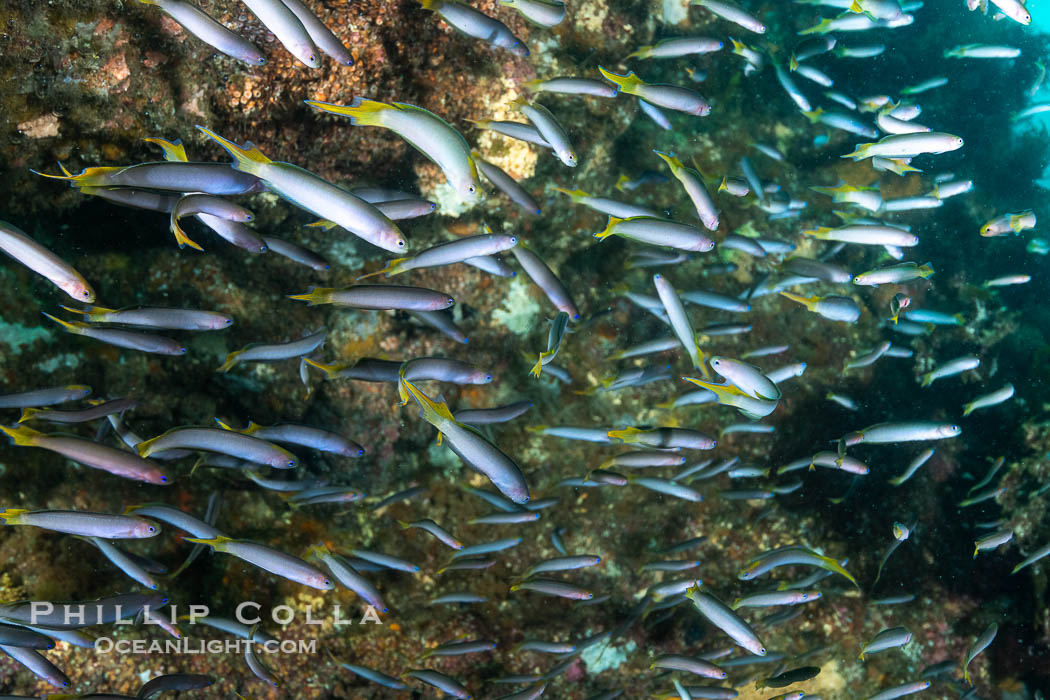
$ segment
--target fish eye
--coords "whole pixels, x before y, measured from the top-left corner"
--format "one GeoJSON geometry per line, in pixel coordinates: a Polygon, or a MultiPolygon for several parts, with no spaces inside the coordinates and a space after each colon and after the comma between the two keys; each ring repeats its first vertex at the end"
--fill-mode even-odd
{"type": "Polygon", "coordinates": [[[476,188],[474,185],[470,185],[469,187],[468,185],[468,192],[472,193],[472,194],[476,192],[476,188]]]}
{"type": "Polygon", "coordinates": [[[233,323],[233,319],[231,318],[226,318],[224,323],[225,325],[229,325],[233,323]]]}
{"type": "Polygon", "coordinates": [[[396,244],[399,248],[403,248],[405,245],[405,241],[399,238],[396,244]]]}
{"type": "Polygon", "coordinates": [[[510,239],[513,244],[516,244],[517,242],[517,238],[513,236],[511,236],[510,239]]]}
{"type": "Polygon", "coordinates": [[[159,478],[162,483],[167,483],[168,480],[167,476],[163,475],[162,474],[159,478]]]}
{"type": "Polygon", "coordinates": [[[260,57],[257,61],[258,66],[259,65],[265,65],[266,61],[266,57],[260,57]]]}
{"type": "Polygon", "coordinates": [[[178,350],[178,354],[181,355],[185,354],[187,351],[188,350],[184,347],[180,347],[178,350]]]}
{"type": "Polygon", "coordinates": [[[156,530],[155,526],[149,525],[151,526],[147,526],[146,531],[150,533],[152,533],[156,532],[156,530]]]}
{"type": "Polygon", "coordinates": [[[90,299],[91,293],[86,289],[81,292],[81,296],[86,299],[90,299]]]}
{"type": "Polygon", "coordinates": [[[332,584],[330,580],[326,578],[324,579],[323,580],[323,585],[327,586],[331,586],[332,584]]]}
{"type": "Polygon", "coordinates": [[[292,467],[296,466],[296,461],[293,459],[287,461],[287,465],[288,467],[292,467]]]}

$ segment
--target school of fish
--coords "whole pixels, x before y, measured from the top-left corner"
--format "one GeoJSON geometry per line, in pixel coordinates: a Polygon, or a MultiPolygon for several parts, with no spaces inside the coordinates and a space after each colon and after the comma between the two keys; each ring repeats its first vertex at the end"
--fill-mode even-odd
{"type": "MultiPolygon", "coordinates": [[[[596,211],[594,230],[577,244],[623,251],[622,277],[595,292],[605,306],[577,305],[579,281],[544,256],[552,243],[503,222],[423,248],[400,223],[437,213],[435,201],[395,188],[330,182],[300,163],[272,160],[268,143],[237,142],[235,125],[200,124],[197,134],[164,134],[148,139],[164,156],[156,161],[39,172],[41,187],[67,183],[82,195],[164,215],[182,255],[208,255],[207,230],[247,253],[271,252],[316,272],[316,286],[287,290],[275,308],[314,305],[324,325],[291,329],[230,352],[215,372],[230,376],[264,366],[301,378],[315,398],[319,383],[379,384],[389,399],[389,424],[428,433],[462,465],[449,478],[458,501],[438,508],[428,494],[432,473],[398,473],[395,493],[376,493],[353,466],[369,459],[396,473],[399,458],[372,455],[369,436],[349,414],[315,426],[288,420],[259,425],[251,415],[206,415],[141,436],[142,397],[112,396],[105,386],[5,384],[0,400],[0,430],[11,440],[0,493],[0,540],[21,526],[69,538],[112,591],[69,620],[66,603],[38,598],[0,603],[0,651],[18,664],[17,687],[32,688],[32,675],[72,697],[127,698],[196,691],[203,697],[287,696],[264,627],[224,616],[171,613],[203,600],[178,600],[176,581],[207,571],[291,584],[326,594],[346,588],[376,624],[394,624],[413,607],[450,606],[466,617],[527,619],[535,606],[549,607],[562,625],[519,630],[517,638],[461,637],[430,639],[414,655],[392,652],[378,669],[321,648],[313,660],[316,677],[341,677],[359,697],[407,697],[407,691],[467,698],[616,697],[888,700],[925,691],[927,697],[999,697],[989,665],[999,621],[939,643],[957,655],[927,655],[918,640],[954,634],[906,622],[927,594],[894,564],[893,554],[924,535],[918,514],[895,506],[893,488],[940,489],[928,472],[942,448],[974,472],[957,512],[973,522],[971,539],[940,558],[1003,557],[1013,577],[1042,569],[1050,541],[984,509],[1000,497],[1003,462],[957,446],[973,425],[994,425],[1015,392],[1010,370],[966,346],[931,356],[912,342],[974,324],[963,309],[926,307],[927,291],[955,270],[913,254],[925,238],[944,234],[925,225],[924,212],[977,196],[955,115],[923,112],[922,94],[949,88],[956,61],[1000,61],[1005,75],[1026,64],[1022,49],[998,43],[946,44],[921,83],[840,84],[835,62],[876,59],[894,47],[894,28],[945,20],[919,0],[691,0],[705,36],[671,34],[609,66],[583,59],[576,75],[547,75],[521,85],[513,122],[474,114],[473,127],[528,143],[566,168],[555,184],[515,180],[442,116],[382,94],[306,102],[316,118],[392,131],[438,167],[455,196],[470,203],[492,192],[527,217],[575,207],[596,211]],[[794,128],[825,149],[827,171],[850,159],[853,182],[815,180],[790,193],[777,177],[792,161],[781,147],[755,141],[730,172],[712,172],[705,151],[640,153],[650,167],[592,194],[572,185],[573,171],[590,157],[558,119],[564,100],[632,100],[639,118],[678,134],[704,130],[704,117],[726,106],[702,96],[704,70],[775,82],[794,128]],[[123,618],[138,621],[120,634],[194,636],[203,627],[246,640],[240,677],[146,670],[136,696],[110,692],[105,679],[58,666],[46,653],[58,643],[91,649],[123,618]],[[477,363],[462,297],[412,283],[413,271],[465,265],[497,296],[522,274],[549,319],[519,340],[508,330],[502,353],[527,390],[510,403],[496,403],[491,384],[508,379],[477,363]],[[197,493],[208,512],[194,512],[169,495],[174,482],[193,492],[197,470],[221,470],[245,492],[279,497],[289,510],[315,509],[321,523],[337,510],[359,509],[373,524],[353,541],[324,532],[306,549],[244,532],[220,493],[197,493]],[[441,356],[338,357],[324,344],[339,314],[393,312],[438,337],[441,356]],[[352,235],[387,259],[350,271],[299,243],[252,227],[251,196],[269,192],[333,236],[352,235]],[[783,530],[780,502],[816,490],[816,511],[880,494],[886,529],[859,540],[783,530]],[[75,509],[19,500],[14,480],[34,477],[18,460],[27,447],[76,463],[87,494],[75,509]],[[833,610],[851,600],[880,623],[859,648],[844,648],[830,627],[795,633],[812,609],[833,610]],[[814,361],[826,363],[843,382],[809,387],[848,430],[827,430],[820,413],[785,411],[814,361]],[[598,415],[644,385],[667,400],[616,424],[552,422],[563,403],[578,416],[598,415]],[[697,527],[698,513],[742,513],[767,547],[742,552],[726,533],[697,527]],[[814,356],[803,327],[833,336],[858,324],[877,330],[879,344],[814,356]],[[787,461],[756,461],[754,444],[797,431],[821,436],[787,461]],[[810,692],[823,677],[895,652],[897,660],[866,681],[810,692]],[[596,504],[606,497],[631,514],[660,513],[627,543],[596,504]],[[546,460],[499,447],[525,436],[555,456],[562,444],[585,443],[585,462],[546,460]],[[117,510],[92,509],[116,479],[140,482],[142,499],[117,510]],[[859,384],[848,381],[889,362],[916,365],[904,385],[859,384]],[[682,62],[692,80],[669,84],[644,80],[652,61],[682,62]],[[597,672],[580,684],[580,668],[619,652],[638,673],[597,672]],[[601,328],[615,327],[605,365],[585,367],[576,359],[585,347],[602,347],[601,328]],[[909,396],[937,391],[956,409],[917,413],[909,396]],[[676,206],[666,211],[630,199],[651,187],[674,193],[676,206]],[[177,537],[183,556],[166,564],[150,555],[149,543],[177,537]],[[801,318],[771,343],[751,341],[766,324],[801,318]],[[421,547],[445,565],[428,572],[412,559],[421,547]],[[425,574],[429,600],[400,594],[425,574]],[[918,195],[882,195],[905,177],[918,195]],[[726,213],[747,212],[748,224],[729,231],[726,213]],[[477,586],[478,576],[496,577],[498,596],[477,586]],[[310,469],[325,454],[339,471],[310,469]],[[615,578],[640,583],[625,597],[615,578]],[[711,576],[712,561],[738,575],[711,576]],[[642,332],[612,325],[617,313],[642,332]],[[584,532],[594,551],[572,545],[584,532]],[[341,275],[350,285],[322,286],[341,275]]],[[[92,344],[156,356],[175,373],[188,354],[187,333],[221,333],[237,323],[236,309],[151,305],[104,296],[69,261],[73,252],[45,247],[30,232],[38,222],[0,223],[0,251],[56,288],[39,287],[41,312],[77,349],[92,344]]],[[[354,63],[349,51],[301,0],[244,0],[254,16],[303,67],[354,63]]],[[[195,39],[249,66],[265,64],[268,54],[187,1],[139,0],[165,13],[195,39]]],[[[421,0],[423,7],[484,51],[530,54],[505,23],[459,0],[421,0]]],[[[1032,22],[1022,0],[956,0],[983,22],[1004,22],[1020,35],[1032,22]]],[[[1003,213],[952,235],[985,238],[1023,235],[1039,225],[1030,209],[1003,213]]],[[[546,31],[577,9],[556,0],[500,0],[546,31]]],[[[984,294],[1032,281],[1003,262],[1000,276],[979,282],[984,294]]],[[[1038,102],[1015,119],[1039,114],[1038,102]]]]}

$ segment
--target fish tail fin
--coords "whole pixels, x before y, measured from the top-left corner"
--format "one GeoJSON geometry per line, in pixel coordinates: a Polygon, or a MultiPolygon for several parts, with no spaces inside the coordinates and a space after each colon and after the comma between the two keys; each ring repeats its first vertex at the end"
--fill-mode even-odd
{"type": "Polygon", "coordinates": [[[927,373],[923,375],[923,377],[920,386],[923,387],[929,386],[933,382],[932,373],[927,373]]]}
{"type": "MultiPolygon", "coordinates": [[[[186,154],[185,148],[180,139],[171,141],[158,137],[145,137],[143,140],[149,143],[153,143],[161,148],[163,152],[165,160],[172,162],[188,162],[188,158],[186,154]]],[[[151,0],[145,4],[155,4],[155,0],[151,0]]],[[[146,0],[140,0],[140,2],[146,2],[146,0]]]]}
{"type": "Polygon", "coordinates": [[[263,154],[249,140],[242,146],[220,136],[216,133],[198,124],[197,129],[221,145],[234,159],[233,167],[237,170],[251,174],[256,174],[261,166],[273,162],[263,154]]]}
{"type": "Polygon", "coordinates": [[[24,408],[18,422],[18,423],[22,423],[33,418],[34,415],[40,413],[42,409],[32,408],[24,408]]]}
{"type": "Polygon", "coordinates": [[[642,85],[644,85],[644,81],[640,79],[632,72],[622,76],[617,74],[612,73],[599,66],[598,68],[603,77],[607,80],[617,85],[620,91],[629,94],[634,94],[632,92],[642,85]]]}
{"type": "Polygon", "coordinates": [[[537,78],[523,83],[519,86],[528,91],[538,92],[544,81],[545,80],[537,78]]]}
{"type": "Polygon", "coordinates": [[[650,44],[642,47],[627,55],[624,60],[632,58],[649,58],[649,52],[653,48],[650,44]]]}
{"type": "Polygon", "coordinates": [[[11,438],[13,444],[19,446],[31,446],[35,445],[36,438],[42,434],[25,426],[20,425],[11,427],[0,425],[0,430],[9,437],[11,438]]]}
{"type": "Polygon", "coordinates": [[[534,377],[538,378],[541,374],[542,370],[543,361],[547,353],[541,351],[534,366],[530,369],[529,374],[534,377]]]}
{"type": "Polygon", "coordinates": [[[728,191],[727,176],[723,176],[723,177],[717,189],[717,192],[724,192],[728,191]]]}
{"type": "Polygon", "coordinates": [[[850,158],[855,161],[863,160],[869,157],[868,149],[875,144],[872,143],[867,143],[863,144],[857,144],[853,152],[840,156],[843,158],[850,158]]]}
{"type": "Polygon", "coordinates": [[[238,350],[228,354],[225,359],[224,362],[216,371],[225,373],[237,364],[239,356],[243,354],[245,350],[238,350]]]}
{"type": "Polygon", "coordinates": [[[827,34],[830,30],[830,19],[823,19],[814,26],[804,29],[798,32],[799,36],[804,36],[814,34],[827,34]]]}
{"type": "Polygon", "coordinates": [[[92,318],[116,312],[115,309],[97,306],[90,306],[85,309],[79,309],[63,305],[59,307],[68,312],[85,316],[92,318]]]}
{"type": "Polygon", "coordinates": [[[552,189],[556,192],[564,194],[570,198],[575,203],[581,203],[581,199],[592,196],[589,193],[581,189],[571,190],[559,187],[553,187],[552,189]]]}
{"type": "Polygon", "coordinates": [[[822,239],[826,237],[826,234],[832,230],[830,227],[819,226],[815,229],[804,230],[802,234],[811,236],[815,238],[822,239]]]}
{"type": "Polygon", "coordinates": [[[621,174],[618,179],[615,185],[615,189],[621,192],[625,191],[625,184],[629,182],[630,178],[625,174],[621,174]]]}
{"type": "Polygon", "coordinates": [[[856,13],[863,13],[864,10],[858,0],[852,0],[851,4],[849,8],[851,12],[856,13]]]}
{"type": "Polygon", "coordinates": [[[63,320],[45,312],[42,312],[44,316],[57,323],[63,327],[63,329],[71,333],[78,334],[82,334],[83,329],[87,327],[87,324],[74,321],[72,322],[63,320]]]}
{"type": "Polygon", "coordinates": [[[807,111],[802,111],[802,113],[810,122],[814,124],[818,122],[824,111],[823,109],[818,107],[818,108],[813,110],[807,111]]]}
{"type": "Polygon", "coordinates": [[[0,521],[3,521],[3,524],[18,524],[18,517],[23,514],[29,512],[27,509],[15,508],[8,508],[0,510],[0,521]]]}
{"type": "Polygon", "coordinates": [[[410,396],[415,399],[422,409],[424,419],[433,425],[442,420],[456,422],[446,402],[433,400],[402,375],[399,379],[399,392],[403,392],[402,397],[410,396]]]}
{"type": "Polygon", "coordinates": [[[385,273],[388,277],[396,275],[405,271],[404,264],[409,258],[404,257],[400,258],[395,258],[388,261],[386,267],[371,273],[358,277],[357,281],[381,275],[385,273]]]}
{"type": "Polygon", "coordinates": [[[184,538],[184,541],[193,543],[206,545],[216,549],[224,543],[232,541],[232,538],[220,534],[213,538],[192,538],[188,537],[184,538]]]}
{"type": "Polygon", "coordinates": [[[237,429],[226,423],[219,418],[215,416],[214,421],[221,429],[232,432],[243,433],[247,430],[241,430],[237,429]]]}
{"type": "Polygon", "coordinates": [[[535,425],[533,426],[525,426],[526,431],[534,434],[543,435],[549,426],[545,425],[535,425]]]}
{"type": "Polygon", "coordinates": [[[617,439],[625,443],[634,442],[634,436],[645,432],[632,426],[619,430],[609,431],[607,435],[611,438],[617,439]]]}
{"type": "Polygon", "coordinates": [[[324,372],[328,378],[334,377],[345,365],[333,364],[323,364],[309,358],[304,358],[304,361],[309,365],[324,372]]]}
{"type": "MultiPolygon", "coordinates": [[[[319,101],[307,100],[306,103],[317,110],[333,114],[349,117],[352,125],[382,126],[382,114],[386,111],[399,109],[395,106],[362,97],[355,97],[349,105],[338,105],[319,101]]],[[[443,0],[419,0],[425,9],[435,11],[441,7],[443,0]]]]}
{"type": "Polygon", "coordinates": [[[122,167],[109,166],[85,168],[82,172],[76,175],[72,175],[60,162],[59,166],[64,175],[53,175],[33,170],[30,171],[45,178],[69,181],[73,187],[96,186],[104,186],[108,184],[106,176],[123,169],[122,167]]]}
{"type": "Polygon", "coordinates": [[[797,70],[799,66],[799,62],[795,54],[793,53],[789,61],[789,69],[792,73],[797,70]]]}
{"type": "Polygon", "coordinates": [[[417,0],[421,5],[423,9],[433,11],[437,11],[443,5],[443,0],[417,0]]]}
{"type": "Polygon", "coordinates": [[[325,230],[329,230],[336,227],[338,225],[334,222],[326,219],[320,219],[316,221],[311,223],[305,224],[305,227],[316,227],[321,228],[325,230]]]}
{"type": "Polygon", "coordinates": [[[595,233],[594,237],[602,240],[614,234],[613,230],[617,224],[624,220],[610,215],[606,228],[601,232],[595,233]]]}
{"type": "Polygon", "coordinates": [[[288,295],[289,299],[307,301],[309,306],[325,303],[328,296],[331,292],[336,291],[332,288],[310,287],[306,293],[295,295],[288,295]]]}
{"type": "Polygon", "coordinates": [[[931,262],[928,262],[922,265],[918,268],[919,275],[926,279],[936,273],[933,267],[931,262]]]}
{"type": "Polygon", "coordinates": [[[853,576],[836,560],[834,558],[821,556],[819,557],[827,569],[839,574],[846,578],[857,587],[859,588],[859,584],[853,576]]]}
{"type": "Polygon", "coordinates": [[[184,248],[188,246],[196,250],[203,252],[203,248],[198,244],[189,238],[179,224],[179,216],[176,212],[176,209],[173,209],[170,215],[170,228],[180,249],[184,248]]]}
{"type": "Polygon", "coordinates": [[[813,298],[809,298],[790,292],[784,291],[780,291],[779,294],[784,297],[801,304],[811,309],[814,304],[813,298]]]}

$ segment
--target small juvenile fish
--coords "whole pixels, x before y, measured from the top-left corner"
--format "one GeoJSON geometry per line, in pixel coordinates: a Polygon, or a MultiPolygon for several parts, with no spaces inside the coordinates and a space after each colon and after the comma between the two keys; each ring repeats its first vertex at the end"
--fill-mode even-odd
{"type": "MultiPolygon", "coordinates": [[[[504,23],[456,0],[418,0],[424,9],[435,12],[446,22],[458,31],[467,36],[484,41],[496,47],[505,49],[516,56],[524,57],[529,55],[529,50],[511,31],[504,23]]],[[[515,9],[521,10],[522,5],[520,3],[515,9]]],[[[533,3],[540,0],[528,0],[533,3]]],[[[534,15],[541,16],[534,11],[534,15]]]]}
{"type": "Polygon", "coordinates": [[[710,374],[705,361],[705,354],[700,348],[696,338],[696,333],[680,299],[675,290],[667,280],[658,273],[653,278],[656,290],[672,327],[694,368],[699,369],[705,378],[709,378],[710,374]]]}
{"type": "Polygon", "coordinates": [[[107,328],[97,327],[85,322],[68,322],[44,312],[43,315],[60,325],[67,332],[88,337],[118,347],[140,351],[153,354],[159,354],[173,356],[180,356],[186,354],[186,348],[181,343],[158,335],[107,328]]]}
{"type": "Polygon", "coordinates": [[[139,0],[145,4],[156,6],[166,13],[189,33],[226,55],[251,65],[264,65],[267,59],[252,43],[230,30],[194,5],[178,0],[139,0]]]}
{"type": "Polygon", "coordinates": [[[1011,575],[1015,574],[1030,565],[1050,555],[1050,544],[1041,547],[1036,550],[1012,569],[1011,575]]]}
{"type": "Polygon", "coordinates": [[[822,227],[803,231],[804,234],[823,240],[864,245],[888,245],[900,247],[911,247],[918,244],[918,238],[909,232],[895,226],[887,225],[856,224],[836,228],[822,227]]]}
{"type": "Polygon", "coordinates": [[[711,105],[698,93],[692,90],[675,85],[648,83],[639,78],[631,71],[626,75],[620,75],[612,73],[599,66],[599,70],[604,78],[617,85],[621,92],[633,95],[655,106],[702,117],[710,113],[711,105]]]}
{"type": "Polygon", "coordinates": [[[14,225],[0,221],[0,251],[45,278],[73,299],[80,302],[91,303],[95,302],[95,293],[88,283],[75,269],[14,225]]]}
{"type": "Polygon", "coordinates": [[[274,361],[306,356],[311,353],[323,344],[327,336],[327,329],[323,328],[300,339],[278,344],[250,344],[242,349],[232,352],[227,355],[223,364],[215,371],[226,372],[239,363],[249,361],[274,361]]]}
{"type": "Polygon", "coordinates": [[[633,427],[629,427],[619,430],[608,431],[608,437],[630,444],[640,444],[652,447],[668,449],[674,448],[708,450],[716,447],[716,441],[708,436],[695,430],[683,428],[666,428],[640,429],[633,427]]]}
{"type": "Polygon", "coordinates": [[[1019,274],[1015,275],[1009,275],[988,280],[981,284],[983,288],[988,288],[1025,284],[1029,283],[1032,279],[1030,275],[1024,274],[1019,274]]]}

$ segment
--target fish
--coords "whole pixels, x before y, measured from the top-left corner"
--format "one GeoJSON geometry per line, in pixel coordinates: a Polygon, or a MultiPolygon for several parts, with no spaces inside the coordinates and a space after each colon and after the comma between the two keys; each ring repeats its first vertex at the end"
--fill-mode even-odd
{"type": "Polygon", "coordinates": [[[963,148],[964,142],[962,138],[952,134],[931,131],[905,134],[891,134],[874,143],[858,144],[854,151],[841,157],[858,161],[874,157],[889,158],[908,158],[926,154],[942,154],[963,148]]]}
{"type": "Polygon", "coordinates": [[[967,58],[994,59],[1011,59],[1020,56],[1022,50],[1015,47],[1003,45],[975,44],[959,45],[944,51],[944,57],[960,59],[967,58]]]}
{"type": "Polygon", "coordinates": [[[861,309],[852,298],[834,295],[806,297],[781,290],[780,295],[804,305],[810,311],[830,320],[848,323],[855,323],[861,315],[861,309]]]}
{"type": "Polygon", "coordinates": [[[555,359],[560,349],[567,327],[569,319],[568,314],[561,310],[551,321],[551,327],[548,336],[547,350],[540,353],[536,363],[530,371],[530,375],[536,377],[540,376],[543,365],[548,364],[555,359]]]}
{"type": "Polygon", "coordinates": [[[153,453],[175,449],[191,449],[213,452],[280,469],[288,469],[298,467],[298,458],[283,448],[258,438],[226,430],[214,428],[185,427],[172,429],[158,436],[139,443],[136,448],[139,456],[148,457],[153,453]]]}
{"type": "Polygon", "coordinates": [[[178,0],[138,0],[144,4],[155,6],[167,14],[189,33],[224,54],[250,65],[263,66],[267,61],[265,55],[251,42],[230,30],[194,5],[178,0]]]}
{"type": "MultiPolygon", "coordinates": [[[[407,247],[399,227],[372,205],[310,172],[292,164],[269,160],[251,141],[241,146],[198,124],[197,129],[223,147],[234,159],[233,168],[257,177],[273,192],[293,204],[322,218],[330,220],[362,239],[391,252],[400,252],[407,247]]],[[[280,0],[265,0],[269,2],[280,2],[280,0]]]]}
{"type": "Polygon", "coordinates": [[[89,306],[83,309],[61,306],[68,312],[82,315],[86,321],[93,323],[108,323],[148,328],[194,331],[205,331],[218,330],[229,327],[233,324],[234,320],[230,315],[216,312],[188,309],[143,307],[119,310],[96,306],[89,306]]]}
{"type": "Polygon", "coordinates": [[[525,243],[521,242],[510,250],[517,261],[522,267],[531,280],[541,289],[558,311],[565,312],[571,320],[575,321],[580,319],[580,313],[568,289],[558,276],[553,272],[544,260],[525,243]]]}
{"type": "Polygon", "coordinates": [[[698,172],[685,166],[674,154],[670,154],[659,151],[654,151],[669,167],[673,175],[680,183],[692,202],[698,217],[705,228],[711,231],[717,230],[719,225],[719,214],[704,184],[703,179],[698,172]]]}
{"type": "Polygon", "coordinates": [[[708,252],[715,248],[715,241],[694,227],[662,219],[641,216],[625,218],[610,216],[605,229],[593,235],[601,241],[613,235],[653,245],[697,252],[708,252]]]}
{"type": "Polygon", "coordinates": [[[514,503],[521,504],[529,501],[529,489],[519,467],[505,454],[486,440],[472,428],[455,420],[446,403],[433,400],[402,375],[399,379],[398,387],[402,402],[407,403],[410,397],[420,406],[424,419],[438,430],[440,438],[445,440],[452,451],[467,465],[489,478],[497,489],[514,503]]]}
{"type": "Polygon", "coordinates": [[[712,595],[700,591],[698,587],[694,585],[685,592],[687,598],[692,601],[697,611],[714,626],[718,628],[728,636],[738,645],[757,656],[766,656],[766,648],[749,624],[729,607],[712,595]]]}
{"type": "Polygon", "coordinates": [[[62,435],[47,435],[23,426],[11,427],[0,425],[0,430],[12,440],[14,445],[26,447],[38,447],[58,454],[80,464],[131,480],[160,485],[170,484],[173,480],[164,470],[154,463],[129,452],[80,438],[62,435]]]}
{"type": "Polygon", "coordinates": [[[49,406],[87,398],[92,392],[91,386],[74,384],[64,386],[0,395],[0,408],[23,408],[49,406]]]}
{"type": "Polygon", "coordinates": [[[148,353],[175,356],[184,355],[187,351],[186,347],[177,341],[153,334],[100,327],[96,327],[92,324],[78,321],[69,322],[43,312],[44,316],[58,324],[62,329],[71,334],[85,336],[114,346],[148,353]]]}
{"type": "Polygon", "coordinates": [[[868,643],[863,646],[858,658],[863,661],[869,655],[890,649],[902,647],[912,640],[912,632],[905,627],[895,627],[882,630],[868,643]]]}
{"type": "Polygon", "coordinates": [[[311,306],[325,304],[330,304],[360,309],[380,310],[435,311],[449,308],[455,304],[455,299],[445,293],[420,287],[388,285],[353,285],[343,288],[310,288],[306,293],[287,296],[289,298],[307,302],[311,306]]]}
{"type": "Polygon", "coordinates": [[[998,624],[992,623],[977,637],[967,650],[962,666],[964,677],[964,682],[973,685],[969,671],[969,664],[988,647],[994,640],[998,631],[998,624]]]}
{"type": "Polygon", "coordinates": [[[975,369],[982,363],[978,357],[971,355],[967,355],[949,361],[942,364],[922,376],[921,386],[926,387],[939,379],[947,377],[954,376],[963,372],[975,369]]]}
{"type": "Polygon", "coordinates": [[[537,102],[530,102],[522,97],[510,103],[513,107],[520,111],[536,128],[542,138],[546,141],[562,163],[570,167],[577,167],[577,157],[564,129],[551,112],[537,102]]]}
{"type": "Polygon", "coordinates": [[[320,590],[331,590],[335,584],[321,571],[298,558],[262,544],[227,537],[222,534],[212,538],[186,538],[187,541],[208,546],[214,551],[228,554],[283,578],[320,590]]]}
{"type": "Polygon", "coordinates": [[[1014,395],[1014,387],[1012,383],[1007,383],[1001,388],[987,394],[983,395],[964,405],[963,416],[965,417],[977,410],[999,405],[1011,399],[1014,395]]]}
{"type": "Polygon", "coordinates": [[[227,372],[241,362],[254,361],[275,361],[305,356],[311,353],[324,343],[328,333],[327,329],[322,328],[317,331],[298,340],[275,344],[251,344],[239,350],[231,352],[226,356],[223,364],[215,371],[222,372],[227,372]]]}
{"type": "MultiPolygon", "coordinates": [[[[523,82],[520,86],[533,93],[542,92],[571,95],[584,95],[608,98],[615,98],[619,91],[617,87],[596,79],[577,77],[555,77],[557,78],[539,79],[523,82]]],[[[543,142],[537,145],[550,146],[543,142]]]]}
{"type": "Polygon", "coordinates": [[[94,303],[96,296],[94,291],[82,275],[56,255],[13,224],[0,221],[0,251],[49,281],[75,301],[86,303],[94,303]]]}
{"type": "Polygon", "coordinates": [[[282,44],[291,54],[308,67],[315,68],[321,66],[317,47],[314,43],[313,39],[298,16],[281,0],[246,0],[245,5],[282,44]]]}
{"type": "Polygon", "coordinates": [[[483,234],[461,238],[436,245],[410,257],[396,258],[387,261],[386,266],[380,270],[358,277],[358,281],[380,275],[389,277],[405,273],[411,270],[445,266],[462,262],[481,256],[491,256],[514,248],[518,243],[518,239],[514,236],[491,234],[483,234]]]}
{"type": "Polygon", "coordinates": [[[689,55],[713,53],[719,51],[725,46],[721,40],[705,37],[681,37],[661,40],[655,44],[641,47],[626,56],[624,60],[632,58],[644,59],[661,58],[676,58],[689,55]]]}
{"type": "Polygon", "coordinates": [[[766,33],[767,27],[757,18],[728,0],[691,0],[691,4],[700,6],[717,16],[760,35],[766,33]]]}
{"type": "Polygon", "coordinates": [[[653,278],[655,288],[673,329],[694,368],[699,369],[705,379],[710,379],[710,374],[705,353],[700,349],[695,330],[680,298],[672,285],[661,274],[655,274],[653,278]]]}
{"type": "MultiPolygon", "coordinates": [[[[456,0],[418,0],[424,9],[435,12],[448,24],[464,35],[484,41],[496,47],[506,50],[515,56],[526,57],[530,52],[523,42],[517,38],[505,24],[494,18],[487,15],[472,7],[456,0]]],[[[543,18],[548,16],[537,6],[542,0],[526,0],[532,3],[527,6],[529,13],[535,18],[543,18]]],[[[514,8],[525,14],[525,0],[520,0],[514,8]]]]}
{"type": "Polygon", "coordinates": [[[6,526],[31,526],[55,532],[86,537],[100,537],[108,539],[138,539],[155,537],[160,534],[161,528],[139,517],[77,510],[45,510],[33,511],[17,508],[2,508],[0,512],[0,521],[6,526]]]}
{"type": "Polygon", "coordinates": [[[604,78],[618,86],[620,92],[633,95],[657,107],[683,112],[695,116],[707,116],[711,110],[710,103],[693,90],[675,85],[648,83],[636,76],[633,71],[623,75],[612,73],[599,66],[599,70],[604,78]]]}

